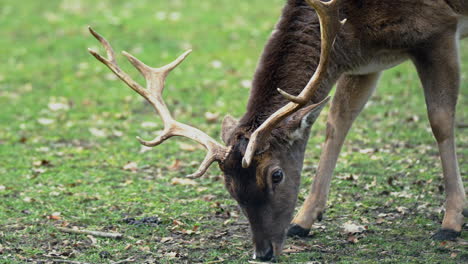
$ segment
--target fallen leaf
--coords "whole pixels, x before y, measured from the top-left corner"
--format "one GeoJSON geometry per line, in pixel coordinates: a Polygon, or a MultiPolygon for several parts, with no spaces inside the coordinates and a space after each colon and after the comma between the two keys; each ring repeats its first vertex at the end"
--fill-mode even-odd
{"type": "Polygon", "coordinates": [[[216,69],[218,69],[222,67],[222,62],[218,60],[215,60],[211,62],[211,66],[216,69]]]}
{"type": "Polygon", "coordinates": [[[150,251],[150,247],[148,246],[143,246],[138,248],[140,249],[140,250],[145,252],[149,252],[150,251]]]}
{"type": "Polygon", "coordinates": [[[135,162],[128,162],[127,164],[123,166],[123,170],[134,172],[137,172],[138,170],[138,164],[135,162]]]}
{"type": "Polygon", "coordinates": [[[90,240],[92,245],[96,245],[97,243],[97,241],[95,237],[91,235],[87,235],[87,236],[90,240]]]}
{"type": "Polygon", "coordinates": [[[25,197],[24,199],[23,197],[23,201],[29,203],[37,201],[33,198],[29,197],[25,197]]]}
{"type": "Polygon", "coordinates": [[[398,212],[402,214],[406,214],[407,213],[409,209],[405,207],[398,207],[396,208],[398,212]]]}
{"type": "Polygon", "coordinates": [[[177,220],[173,220],[173,225],[176,226],[180,226],[185,224],[177,220]]]}
{"type": "Polygon", "coordinates": [[[69,110],[69,108],[68,104],[57,102],[51,102],[48,104],[48,108],[53,111],[65,111],[69,110]]]}
{"type": "Polygon", "coordinates": [[[50,215],[46,216],[47,219],[52,220],[61,220],[61,216],[60,218],[61,213],[59,212],[55,212],[50,215]]]}
{"type": "Polygon", "coordinates": [[[37,120],[39,124],[44,125],[50,125],[54,123],[55,121],[53,119],[45,118],[38,118],[37,120]]]}
{"type": "Polygon", "coordinates": [[[377,179],[374,175],[373,181],[369,184],[366,184],[364,188],[365,190],[369,190],[371,188],[376,186],[377,184],[377,179]]]}
{"type": "Polygon", "coordinates": [[[283,250],[283,253],[294,253],[303,252],[309,250],[308,248],[301,246],[295,245],[291,245],[289,246],[283,250]]]}
{"type": "Polygon", "coordinates": [[[101,137],[106,137],[107,133],[104,130],[95,128],[89,128],[89,131],[93,136],[103,138],[101,137]]]}
{"type": "Polygon", "coordinates": [[[193,186],[198,185],[198,182],[195,181],[191,179],[181,178],[174,178],[171,180],[171,184],[174,185],[189,185],[193,186]]]}
{"type": "Polygon", "coordinates": [[[165,243],[173,240],[173,238],[171,237],[163,237],[162,239],[161,237],[160,243],[165,243]]]}
{"type": "Polygon", "coordinates": [[[249,89],[252,87],[252,81],[250,80],[242,80],[241,82],[241,86],[244,88],[249,89]]]}
{"type": "Polygon", "coordinates": [[[350,235],[347,239],[348,242],[354,244],[355,244],[359,241],[357,237],[353,235],[350,235]]]}
{"type": "Polygon", "coordinates": [[[167,252],[169,253],[165,253],[164,256],[172,259],[175,258],[176,258],[180,255],[176,252],[167,252]]]}
{"type": "Polygon", "coordinates": [[[205,114],[205,118],[207,122],[212,123],[217,121],[220,115],[219,113],[206,112],[205,114]]]}
{"type": "Polygon", "coordinates": [[[202,199],[205,201],[211,201],[216,198],[216,196],[211,194],[206,195],[202,196],[202,199]]]}
{"type": "Polygon", "coordinates": [[[112,132],[113,136],[118,137],[122,137],[123,136],[123,132],[118,130],[113,130],[112,132]]]}
{"type": "Polygon", "coordinates": [[[343,224],[342,228],[343,228],[345,233],[353,234],[356,233],[360,233],[364,232],[367,228],[364,226],[355,224],[349,221],[344,224],[343,224]]]}
{"type": "Polygon", "coordinates": [[[177,159],[167,168],[172,171],[176,171],[180,169],[181,165],[181,161],[177,159]]]}
{"type": "Polygon", "coordinates": [[[188,152],[192,152],[196,150],[196,147],[194,145],[181,142],[179,143],[178,143],[181,150],[188,151],[188,152]]]}
{"type": "Polygon", "coordinates": [[[381,217],[377,218],[377,219],[375,223],[377,224],[381,224],[385,222],[385,219],[381,217]]]}
{"type": "Polygon", "coordinates": [[[41,160],[35,161],[33,163],[33,166],[38,167],[43,166],[47,167],[51,167],[52,165],[52,163],[48,160],[44,160],[45,159],[41,160]]]}
{"type": "Polygon", "coordinates": [[[150,147],[144,146],[142,145],[140,149],[139,153],[144,153],[149,151],[153,149],[150,147]]]}
{"type": "Polygon", "coordinates": [[[158,127],[158,124],[153,122],[143,122],[142,124],[141,122],[141,127],[146,128],[154,128],[158,127]]]}
{"type": "Polygon", "coordinates": [[[377,152],[376,151],[376,149],[372,148],[366,148],[364,149],[360,149],[359,152],[363,154],[368,154],[377,152]]]}
{"type": "Polygon", "coordinates": [[[60,196],[60,192],[55,191],[51,191],[50,193],[49,191],[49,196],[56,196],[54,197],[59,196],[60,196]]]}

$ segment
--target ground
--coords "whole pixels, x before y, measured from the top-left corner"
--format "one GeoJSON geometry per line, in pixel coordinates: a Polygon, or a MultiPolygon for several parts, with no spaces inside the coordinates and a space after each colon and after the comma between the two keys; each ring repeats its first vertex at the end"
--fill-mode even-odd
{"type": "MultiPolygon", "coordinates": [[[[204,178],[194,181],[180,180],[196,169],[205,152],[191,141],[171,140],[152,150],[141,147],[134,137],[153,138],[162,128],[162,123],[148,104],[114,77],[110,72],[87,53],[86,48],[99,49],[99,44],[87,33],[87,26],[91,25],[110,40],[116,50],[127,50],[154,67],[166,64],[190,47],[195,52],[169,77],[165,97],[177,119],[195,125],[218,139],[222,115],[242,116],[247,101],[251,79],[261,50],[279,15],[283,1],[176,0],[166,1],[81,0],[23,1],[3,0],[0,6],[0,47],[2,58],[0,65],[0,189],[0,263],[51,263],[53,259],[78,263],[170,263],[245,263],[251,260],[252,252],[248,224],[224,188],[220,171],[214,165],[204,178]],[[123,239],[64,233],[59,227],[122,233],[123,239]]],[[[322,222],[314,226],[311,236],[305,239],[288,239],[280,261],[285,263],[325,262],[330,263],[468,263],[467,230],[458,241],[437,243],[429,238],[439,228],[443,215],[443,186],[437,149],[427,120],[422,92],[413,65],[406,63],[385,73],[377,91],[355,124],[344,147],[332,184],[329,206],[322,222]]],[[[468,153],[468,41],[460,44],[463,77],[459,98],[456,135],[461,172],[467,187],[468,153]]],[[[326,109],[313,129],[306,157],[299,203],[303,201],[315,171],[325,132],[326,109]]],[[[119,55],[120,65],[139,81],[138,73],[119,55]]]]}

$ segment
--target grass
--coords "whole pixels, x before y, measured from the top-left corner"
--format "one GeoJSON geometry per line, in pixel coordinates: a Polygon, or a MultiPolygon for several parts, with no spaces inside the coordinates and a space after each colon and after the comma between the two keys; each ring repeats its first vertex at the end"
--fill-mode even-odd
{"type": "MultiPolygon", "coordinates": [[[[247,223],[224,188],[219,169],[213,168],[193,186],[172,183],[172,179],[191,173],[204,154],[201,150],[190,151],[192,143],[178,140],[171,140],[153,151],[144,151],[135,139],[137,135],[152,139],[163,126],[152,109],[85,51],[89,46],[99,50],[98,43],[87,33],[87,25],[91,25],[111,42],[116,50],[127,50],[154,67],[168,63],[190,47],[196,51],[169,77],[165,97],[179,121],[193,124],[218,138],[221,116],[228,113],[239,118],[244,111],[249,91],[245,87],[251,77],[264,44],[279,15],[283,1],[230,1],[226,0],[182,1],[65,0],[61,1],[3,0],[0,9],[0,47],[2,58],[0,65],[0,174],[0,263],[20,263],[59,258],[91,263],[106,263],[131,258],[137,263],[245,263],[252,257],[247,223]],[[121,232],[126,238],[117,240],[67,234],[56,230],[57,226],[75,226],[83,229],[121,232]],[[157,225],[131,225],[124,222],[125,217],[141,218],[157,215],[162,222],[157,225]],[[221,115],[211,124],[203,117],[206,111],[221,115]]],[[[333,180],[329,206],[324,219],[314,230],[312,238],[297,240],[289,239],[281,262],[288,263],[315,261],[333,263],[454,263],[467,261],[466,231],[458,242],[438,243],[428,239],[441,223],[443,200],[441,166],[426,115],[423,95],[413,65],[406,63],[385,73],[378,90],[354,126],[345,145],[333,180]],[[342,224],[349,221],[369,227],[365,233],[353,238],[343,234],[342,224]]],[[[325,113],[313,129],[308,149],[299,200],[303,201],[315,170],[324,136],[325,113]]],[[[457,123],[468,123],[468,44],[465,40],[461,45],[463,75],[458,107],[457,123]]],[[[457,127],[458,155],[465,186],[468,154],[468,132],[457,127]]],[[[120,55],[121,66],[133,76],[139,75],[120,55]]]]}

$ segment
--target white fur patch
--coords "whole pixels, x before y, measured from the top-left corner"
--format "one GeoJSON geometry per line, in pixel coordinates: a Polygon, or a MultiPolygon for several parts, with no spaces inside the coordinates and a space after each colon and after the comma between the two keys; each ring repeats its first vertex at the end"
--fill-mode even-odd
{"type": "Polygon", "coordinates": [[[400,64],[408,59],[407,55],[402,52],[386,51],[382,51],[380,55],[374,56],[374,58],[366,64],[352,70],[348,74],[360,75],[364,75],[368,74],[382,71],[391,68],[400,64]]]}
{"type": "MultiPolygon", "coordinates": [[[[290,141],[288,142],[292,145],[294,142],[295,141],[302,139],[303,139],[306,134],[307,131],[306,131],[310,125],[307,121],[308,117],[304,117],[301,121],[300,127],[293,132],[290,136],[290,141]]],[[[311,114],[310,112],[309,114],[311,114]]]]}

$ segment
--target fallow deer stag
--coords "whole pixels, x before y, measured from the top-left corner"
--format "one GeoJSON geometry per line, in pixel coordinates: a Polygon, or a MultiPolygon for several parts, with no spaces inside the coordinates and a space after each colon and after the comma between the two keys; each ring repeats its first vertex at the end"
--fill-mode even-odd
{"type": "Polygon", "coordinates": [[[91,32],[107,50],[108,59],[91,50],[96,58],[110,68],[118,77],[152,104],[163,120],[165,127],[163,134],[152,141],[139,140],[144,145],[154,147],[173,136],[183,136],[197,141],[209,151],[198,171],[192,177],[201,177],[212,163],[217,162],[224,174],[226,187],[250,222],[256,258],[270,260],[280,254],[287,234],[305,236],[314,222],[320,218],[325,208],[332,174],[343,142],[353,122],[373,92],[382,71],[410,59],[415,64],[424,88],[430,123],[440,151],[446,192],[446,208],[441,230],[434,234],[433,239],[452,239],[460,234],[464,220],[463,210],[466,206],[465,193],[456,157],[454,137],[454,118],[460,80],[458,41],[468,35],[468,0],[333,0],[329,1],[311,0],[287,0],[282,16],[265,48],[256,71],[246,113],[239,121],[227,115],[222,124],[222,138],[227,148],[199,130],[174,120],[162,98],[166,75],[185,59],[190,50],[170,64],[161,68],[151,68],[127,53],[123,53],[147,80],[146,90],[118,67],[111,45],[91,28],[91,32]],[[290,225],[299,189],[301,171],[310,128],[328,100],[327,96],[336,82],[337,88],[327,121],[326,139],[315,179],[305,203],[290,225]]]}

